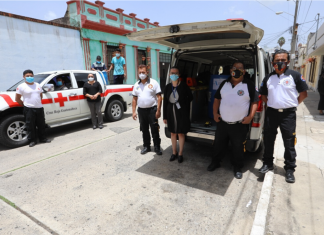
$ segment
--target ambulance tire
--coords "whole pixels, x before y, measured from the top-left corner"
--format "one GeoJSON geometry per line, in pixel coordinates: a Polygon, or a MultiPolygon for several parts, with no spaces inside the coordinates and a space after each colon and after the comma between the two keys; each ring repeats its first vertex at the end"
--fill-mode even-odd
{"type": "Polygon", "coordinates": [[[16,141],[10,138],[8,134],[8,129],[11,125],[11,128],[17,128],[17,131],[19,131],[19,127],[21,127],[25,124],[25,120],[24,115],[18,114],[13,114],[8,116],[7,116],[0,121],[0,141],[1,145],[11,148],[14,148],[23,146],[28,144],[27,134],[26,133],[22,135],[23,139],[20,141],[16,141]]]}
{"type": "Polygon", "coordinates": [[[107,120],[111,122],[117,121],[122,119],[124,112],[124,108],[122,102],[119,100],[113,100],[108,103],[108,106],[105,111],[105,119],[109,119],[107,120]]]}

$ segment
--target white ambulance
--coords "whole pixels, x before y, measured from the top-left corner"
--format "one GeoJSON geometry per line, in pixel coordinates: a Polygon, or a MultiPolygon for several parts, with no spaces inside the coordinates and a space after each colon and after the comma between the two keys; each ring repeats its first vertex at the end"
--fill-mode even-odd
{"type": "MultiPolygon", "coordinates": [[[[246,20],[242,19],[229,19],[227,20],[180,24],[149,29],[128,34],[127,37],[132,40],[158,43],[171,48],[174,52],[171,57],[171,66],[175,66],[179,68],[181,78],[194,84],[191,88],[193,93],[194,99],[191,104],[191,127],[190,131],[187,135],[187,139],[192,139],[197,141],[202,140],[212,143],[216,129],[216,125],[211,116],[212,111],[213,95],[215,87],[210,81],[213,77],[220,78],[229,77],[229,67],[237,60],[245,62],[246,78],[252,80],[255,84],[257,90],[260,86],[264,76],[272,71],[269,55],[262,49],[258,45],[264,34],[263,30],[254,26],[246,20]]],[[[246,149],[251,152],[260,151],[263,145],[263,128],[265,112],[264,105],[260,98],[258,106],[257,112],[250,126],[250,130],[247,139],[246,149]]],[[[166,127],[166,136],[171,137],[166,127]]],[[[168,74],[166,83],[171,82],[168,74]]]]}
{"type": "MultiPolygon", "coordinates": [[[[132,85],[109,85],[102,72],[79,70],[64,70],[60,71],[55,71],[39,73],[34,75],[35,82],[39,83],[43,88],[43,97],[42,101],[44,109],[46,123],[51,127],[65,125],[85,120],[90,118],[90,112],[86,98],[83,94],[83,84],[88,81],[88,74],[91,73],[94,75],[96,81],[100,83],[103,91],[102,95],[102,109],[105,121],[117,121],[121,119],[128,106],[132,100],[132,85]],[[55,91],[56,79],[59,77],[63,78],[68,89],[55,91]]],[[[0,144],[11,148],[18,147],[28,144],[27,135],[23,113],[23,108],[15,100],[16,88],[25,81],[22,80],[4,92],[0,92],[0,144]]]]}

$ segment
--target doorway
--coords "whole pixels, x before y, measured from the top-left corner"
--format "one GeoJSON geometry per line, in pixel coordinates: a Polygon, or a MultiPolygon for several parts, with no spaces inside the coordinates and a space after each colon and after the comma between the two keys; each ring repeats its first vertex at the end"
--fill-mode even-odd
{"type": "Polygon", "coordinates": [[[160,85],[162,92],[163,92],[166,85],[167,76],[168,70],[170,65],[171,55],[166,53],[159,53],[159,58],[160,76],[160,85]]]}

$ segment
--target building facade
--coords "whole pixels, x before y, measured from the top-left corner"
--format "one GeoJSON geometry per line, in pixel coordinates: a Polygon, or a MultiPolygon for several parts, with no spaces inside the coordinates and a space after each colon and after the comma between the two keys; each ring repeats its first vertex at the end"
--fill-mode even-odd
{"type": "MultiPolygon", "coordinates": [[[[165,84],[166,74],[160,69],[169,61],[170,53],[170,48],[158,44],[145,42],[136,42],[128,39],[125,34],[151,28],[160,27],[158,22],[151,23],[149,19],[138,19],[134,13],[126,14],[119,8],[115,10],[104,7],[105,3],[100,1],[93,2],[82,0],[73,0],[67,2],[67,11],[65,18],[69,19],[71,24],[80,24],[81,41],[83,49],[84,69],[91,69],[91,64],[95,62],[98,55],[102,57],[104,63],[110,67],[111,60],[114,56],[114,49],[120,48],[126,61],[127,77],[126,84],[134,84],[137,79],[137,65],[144,64],[148,65],[150,77],[154,78],[161,84],[165,84]]],[[[113,79],[112,70],[108,76],[110,83],[113,79]]]]}

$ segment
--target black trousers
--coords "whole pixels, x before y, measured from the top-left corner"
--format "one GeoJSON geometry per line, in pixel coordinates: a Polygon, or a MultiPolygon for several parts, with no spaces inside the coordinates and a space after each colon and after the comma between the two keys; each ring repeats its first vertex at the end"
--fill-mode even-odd
{"type": "Polygon", "coordinates": [[[279,112],[275,110],[268,108],[266,111],[264,129],[264,146],[265,146],[263,158],[264,164],[272,166],[274,157],[273,156],[275,139],[278,132],[277,129],[279,126],[281,131],[285,149],[284,156],[285,161],[285,165],[284,170],[294,170],[296,166],[296,152],[295,147],[296,133],[296,112],[294,111],[279,112]]]}
{"type": "Polygon", "coordinates": [[[41,141],[46,139],[45,130],[45,122],[44,109],[42,108],[32,108],[24,107],[24,114],[26,123],[27,135],[27,139],[31,142],[36,142],[36,126],[39,140],[41,141]]]}
{"type": "Polygon", "coordinates": [[[221,162],[221,157],[224,152],[228,146],[228,141],[231,141],[232,151],[233,157],[233,161],[234,166],[241,168],[244,164],[244,156],[246,139],[248,131],[248,125],[239,123],[235,124],[228,124],[225,122],[221,121],[217,123],[217,128],[215,134],[215,138],[213,146],[213,162],[221,162]]]}
{"type": "Polygon", "coordinates": [[[124,75],[113,75],[114,80],[114,84],[123,84],[124,79],[124,75]]]}
{"type": "Polygon", "coordinates": [[[159,131],[159,126],[157,118],[156,120],[156,116],[157,106],[150,108],[138,108],[138,113],[140,125],[140,130],[142,131],[143,135],[143,146],[146,147],[150,147],[151,141],[151,139],[149,131],[149,127],[151,128],[151,132],[153,139],[154,146],[160,146],[161,138],[160,140],[159,131]]]}

